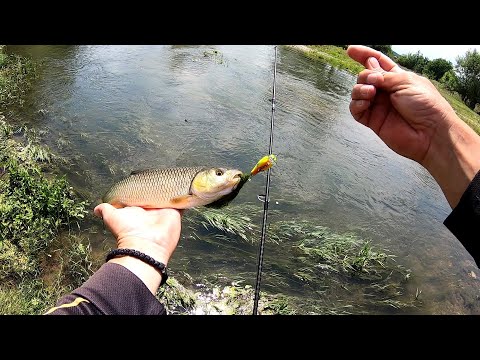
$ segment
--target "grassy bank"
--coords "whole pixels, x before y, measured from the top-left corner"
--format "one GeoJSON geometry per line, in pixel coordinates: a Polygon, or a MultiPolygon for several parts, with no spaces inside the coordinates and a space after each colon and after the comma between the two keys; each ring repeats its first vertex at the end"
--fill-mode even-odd
{"type": "Polygon", "coordinates": [[[49,175],[48,170],[55,158],[48,150],[40,144],[34,132],[24,129],[16,131],[3,120],[0,120],[0,314],[38,314],[54,304],[58,297],[84,282],[92,272],[89,243],[77,234],[80,222],[86,213],[86,203],[79,200],[65,178],[49,175]]]}
{"type": "Polygon", "coordinates": [[[21,104],[23,101],[22,97],[25,92],[29,90],[31,81],[35,76],[35,65],[30,59],[20,56],[12,54],[5,54],[3,46],[0,50],[0,113],[4,111],[7,106],[14,104],[21,104]]]}
{"type": "Polygon", "coordinates": [[[7,123],[4,115],[10,106],[22,104],[24,94],[29,90],[36,71],[35,66],[30,59],[16,55],[4,55],[2,45],[0,51],[0,314],[40,314],[53,305],[59,297],[84,282],[92,272],[92,263],[89,241],[78,234],[79,224],[86,212],[86,203],[78,199],[65,177],[52,176],[51,170],[57,159],[47,148],[42,145],[35,131],[24,128],[14,128],[7,123]]]}
{"type": "Polygon", "coordinates": [[[357,74],[365,68],[358,63],[347,56],[346,52],[343,48],[332,45],[289,45],[288,47],[298,50],[306,56],[312,59],[319,60],[327,63],[337,68],[345,70],[353,74],[357,74]]]}
{"type": "Polygon", "coordinates": [[[434,85],[436,86],[439,91],[446,99],[450,104],[460,118],[474,130],[480,135],[480,115],[475,112],[466,105],[461,99],[459,93],[454,93],[450,91],[445,89],[440,83],[434,80],[431,80],[434,85]]]}
{"type": "MultiPolygon", "coordinates": [[[[306,56],[313,59],[322,61],[336,67],[347,71],[354,75],[356,75],[365,68],[364,67],[351,59],[343,48],[331,45],[311,45],[307,46],[303,45],[290,45],[289,47],[297,50],[301,52],[306,56]]],[[[439,91],[447,100],[460,118],[479,134],[480,134],[480,115],[476,113],[463,103],[460,97],[457,93],[453,93],[447,90],[437,81],[431,80],[439,91]]]]}

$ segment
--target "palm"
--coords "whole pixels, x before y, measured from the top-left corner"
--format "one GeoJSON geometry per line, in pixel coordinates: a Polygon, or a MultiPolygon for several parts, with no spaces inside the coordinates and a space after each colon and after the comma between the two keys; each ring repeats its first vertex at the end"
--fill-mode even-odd
{"type": "Polygon", "coordinates": [[[145,209],[138,207],[128,207],[120,209],[116,209],[104,215],[104,220],[110,230],[117,239],[119,243],[126,238],[133,237],[140,238],[154,242],[163,242],[166,235],[173,238],[178,238],[180,234],[181,226],[180,216],[178,210],[170,209],[145,209]]]}
{"type": "Polygon", "coordinates": [[[419,161],[424,158],[429,146],[430,141],[429,130],[427,122],[411,114],[420,110],[403,103],[408,102],[408,98],[380,92],[376,97],[371,106],[363,115],[362,123],[364,123],[374,131],[391,149],[399,154],[414,160],[419,161]],[[401,114],[395,108],[408,109],[401,114]],[[418,119],[414,121],[409,121],[405,119],[418,119]]]}

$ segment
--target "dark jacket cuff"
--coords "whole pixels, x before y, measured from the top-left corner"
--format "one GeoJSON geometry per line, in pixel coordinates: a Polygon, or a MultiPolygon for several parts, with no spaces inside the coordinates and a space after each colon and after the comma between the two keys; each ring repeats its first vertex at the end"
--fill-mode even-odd
{"type": "Polygon", "coordinates": [[[166,312],[164,307],[137,276],[129,270],[121,265],[113,263],[105,263],[81,286],[71,293],[86,299],[96,306],[101,313],[109,315],[165,315],[166,312]]]}
{"type": "Polygon", "coordinates": [[[459,203],[445,220],[444,224],[456,237],[462,244],[474,259],[477,265],[480,266],[480,170],[471,182],[462,196],[459,203]]]}

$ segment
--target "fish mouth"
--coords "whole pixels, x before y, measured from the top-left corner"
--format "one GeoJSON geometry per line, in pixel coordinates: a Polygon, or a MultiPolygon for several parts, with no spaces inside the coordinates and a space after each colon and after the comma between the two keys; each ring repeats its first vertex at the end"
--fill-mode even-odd
{"type": "Polygon", "coordinates": [[[241,177],[243,174],[241,171],[237,170],[238,171],[234,171],[231,178],[230,183],[234,188],[240,183],[241,179],[241,177]]]}

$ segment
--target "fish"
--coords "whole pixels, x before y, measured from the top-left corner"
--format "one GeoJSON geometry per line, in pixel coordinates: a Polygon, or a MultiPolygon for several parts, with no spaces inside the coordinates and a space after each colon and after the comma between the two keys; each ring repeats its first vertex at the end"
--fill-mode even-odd
{"type": "Polygon", "coordinates": [[[195,207],[204,206],[215,203],[223,197],[233,192],[242,180],[243,172],[237,169],[231,169],[220,167],[173,167],[169,168],[149,169],[132,171],[129,176],[114,184],[102,197],[102,201],[110,204],[117,208],[122,208],[128,206],[138,206],[144,208],[164,208],[187,209],[195,207]]]}

